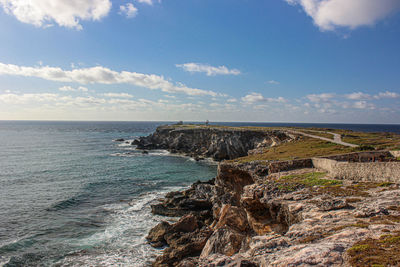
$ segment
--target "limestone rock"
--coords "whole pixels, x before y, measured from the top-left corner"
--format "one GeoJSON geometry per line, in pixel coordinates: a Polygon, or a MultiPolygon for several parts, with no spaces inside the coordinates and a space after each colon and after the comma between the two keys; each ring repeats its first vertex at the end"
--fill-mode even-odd
{"type": "Polygon", "coordinates": [[[200,258],[205,258],[212,254],[218,253],[223,255],[232,256],[240,250],[243,241],[246,237],[245,235],[238,232],[234,230],[227,228],[219,228],[214,232],[208,240],[201,254],[200,258]]]}
{"type": "Polygon", "coordinates": [[[163,221],[151,229],[147,237],[146,238],[150,243],[153,247],[161,247],[167,244],[164,238],[165,234],[171,229],[171,225],[167,222],[163,221]]]}

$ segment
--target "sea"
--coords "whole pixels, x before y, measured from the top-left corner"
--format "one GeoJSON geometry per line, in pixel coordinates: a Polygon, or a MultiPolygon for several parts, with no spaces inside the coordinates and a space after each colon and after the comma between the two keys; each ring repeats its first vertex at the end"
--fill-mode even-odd
{"type": "MultiPolygon", "coordinates": [[[[152,260],[161,253],[161,249],[154,249],[146,243],[146,236],[149,230],[162,220],[175,220],[152,215],[150,205],[154,203],[169,191],[182,190],[198,180],[205,181],[215,177],[217,170],[217,164],[210,160],[196,162],[190,158],[171,154],[166,151],[158,150],[143,154],[130,144],[133,139],[150,134],[159,126],[169,122],[93,122],[39,121],[0,121],[0,266],[149,266],[152,260]],[[121,137],[127,142],[116,142],[121,137]]],[[[373,132],[380,131],[400,133],[400,125],[333,124],[255,123],[217,123],[229,126],[288,126],[334,128],[373,132]]]]}

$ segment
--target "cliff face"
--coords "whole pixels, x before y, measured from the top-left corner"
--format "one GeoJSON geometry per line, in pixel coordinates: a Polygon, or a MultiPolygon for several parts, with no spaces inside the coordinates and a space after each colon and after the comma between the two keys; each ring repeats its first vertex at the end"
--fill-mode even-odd
{"type": "MultiPolygon", "coordinates": [[[[157,247],[167,246],[156,260],[153,266],[178,266],[182,267],[203,266],[369,266],[383,262],[385,266],[398,266],[400,262],[400,185],[388,183],[358,182],[332,179],[310,167],[309,161],[301,160],[278,163],[272,162],[261,164],[254,162],[240,164],[224,162],[219,163],[217,177],[207,182],[198,182],[193,184],[190,189],[180,192],[171,192],[157,204],[152,205],[153,214],[168,216],[183,216],[175,223],[162,222],[152,229],[147,237],[151,245],[157,247]],[[296,170],[292,170],[291,166],[296,166],[296,170]]],[[[136,141],[138,148],[145,149],[161,148],[194,156],[211,156],[216,159],[233,158],[245,155],[251,150],[291,140],[284,132],[276,131],[269,132],[230,130],[213,128],[189,129],[181,128],[161,127],[152,135],[136,141]]]]}
{"type": "Polygon", "coordinates": [[[247,130],[238,129],[197,126],[190,127],[168,126],[160,126],[154,133],[149,136],[140,138],[132,143],[139,149],[165,149],[175,153],[182,153],[194,157],[210,157],[216,160],[232,159],[248,155],[249,150],[276,145],[292,139],[283,131],[274,130],[268,131],[262,131],[246,129],[247,130]]]}
{"type": "MultiPolygon", "coordinates": [[[[313,266],[352,266],[351,254],[360,242],[371,239],[374,243],[391,233],[397,241],[400,232],[400,190],[397,184],[349,183],[335,180],[313,179],[310,185],[308,180],[282,179],[260,173],[257,164],[234,164],[220,163],[217,178],[205,183],[196,183],[187,191],[170,193],[161,203],[153,206],[153,213],[174,216],[183,216],[177,223],[171,224],[164,222],[156,226],[150,233],[148,239],[155,246],[167,246],[162,256],[158,257],[153,266],[313,266]]],[[[286,173],[301,177],[312,169],[304,169],[286,173]]],[[[396,247],[391,247],[397,257],[400,260],[396,247]]],[[[353,266],[370,266],[366,264],[353,266]]]]}

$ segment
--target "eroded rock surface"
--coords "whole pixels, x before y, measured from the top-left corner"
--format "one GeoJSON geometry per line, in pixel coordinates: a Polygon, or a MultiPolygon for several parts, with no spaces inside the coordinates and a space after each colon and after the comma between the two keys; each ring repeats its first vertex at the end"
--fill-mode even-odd
{"type": "Polygon", "coordinates": [[[165,149],[175,153],[182,153],[193,157],[197,159],[208,157],[218,161],[226,159],[232,159],[248,155],[249,151],[254,150],[249,153],[256,153],[256,149],[268,148],[293,139],[294,137],[282,131],[276,130],[266,131],[246,129],[231,129],[216,127],[199,127],[159,126],[155,132],[149,136],[140,138],[132,143],[139,149],[165,149]]]}
{"type": "Polygon", "coordinates": [[[244,166],[243,164],[221,163],[215,180],[203,183],[199,181],[186,191],[170,193],[153,211],[164,210],[161,214],[184,215],[176,224],[160,223],[150,233],[148,238],[153,246],[167,246],[163,255],[156,259],[155,266],[348,266],[347,250],[356,243],[367,238],[377,238],[389,232],[400,231],[400,190],[398,185],[382,185],[371,183],[338,182],[331,185],[317,185],[309,186],[273,176],[260,175],[256,167],[251,164],[244,166]]]}

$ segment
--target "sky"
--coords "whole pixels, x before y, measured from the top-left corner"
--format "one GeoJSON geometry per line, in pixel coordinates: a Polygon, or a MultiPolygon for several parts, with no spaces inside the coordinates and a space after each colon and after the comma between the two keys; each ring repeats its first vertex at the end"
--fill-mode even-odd
{"type": "Polygon", "coordinates": [[[366,123],[400,123],[400,0],[189,0],[183,1],[159,0],[0,0],[0,120],[85,120],[108,121],[241,121],[264,122],[366,123]]]}

